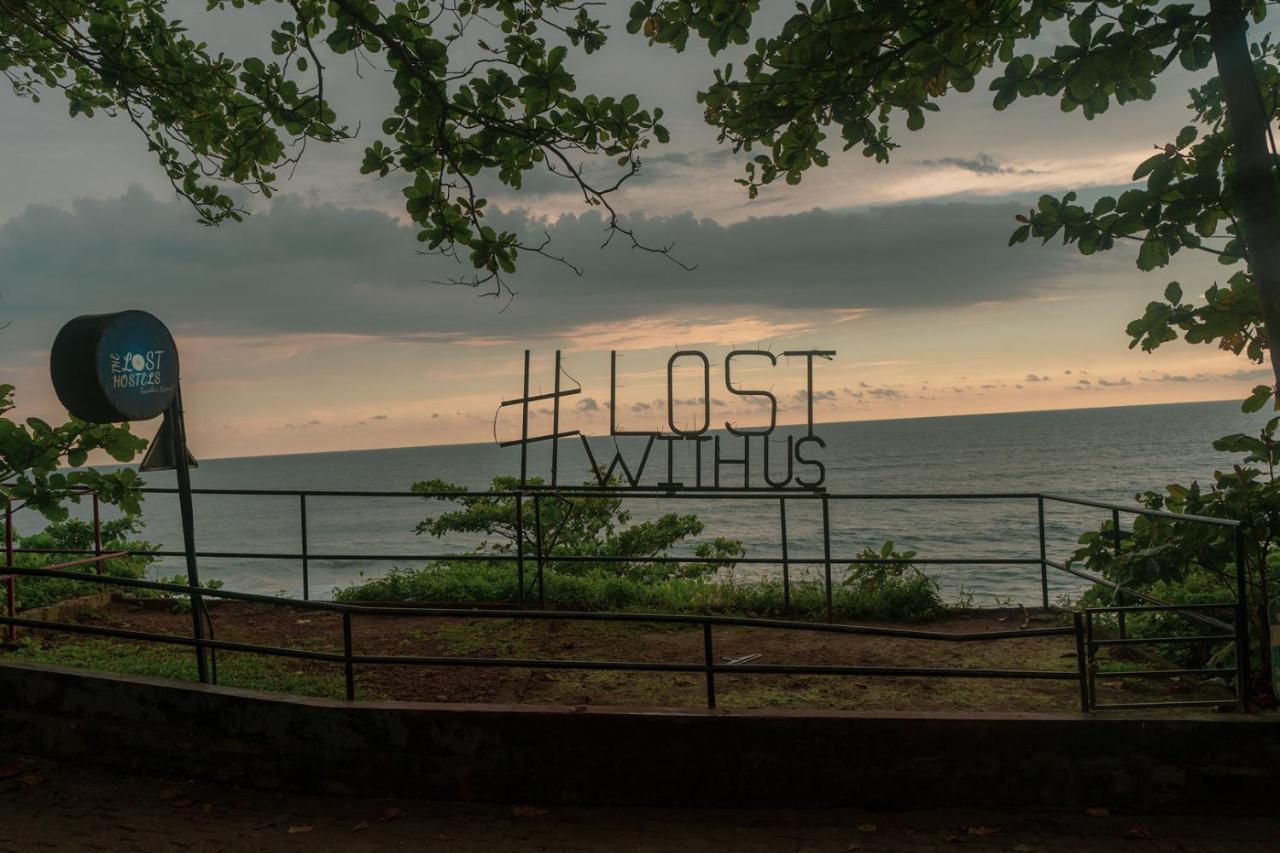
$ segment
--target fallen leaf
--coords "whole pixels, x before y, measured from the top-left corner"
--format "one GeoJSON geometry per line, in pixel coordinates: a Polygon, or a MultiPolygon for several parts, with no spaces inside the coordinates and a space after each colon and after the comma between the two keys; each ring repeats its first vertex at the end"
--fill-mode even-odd
{"type": "Polygon", "coordinates": [[[382,812],[381,819],[383,821],[392,821],[401,817],[403,813],[401,809],[397,807],[388,807],[382,812]]]}
{"type": "Polygon", "coordinates": [[[1146,839],[1152,838],[1150,831],[1145,825],[1132,825],[1126,831],[1126,836],[1131,838],[1146,839]]]}
{"type": "Polygon", "coordinates": [[[287,830],[288,834],[308,833],[313,831],[314,827],[308,824],[298,825],[289,826],[287,830]]]}
{"type": "Polygon", "coordinates": [[[536,817],[546,814],[546,810],[534,806],[526,805],[514,806],[512,811],[514,816],[523,817],[536,817]]]}
{"type": "Polygon", "coordinates": [[[164,800],[169,800],[174,799],[180,796],[180,792],[175,789],[163,789],[160,794],[160,798],[164,800]]]}
{"type": "Polygon", "coordinates": [[[873,823],[865,823],[857,826],[858,831],[866,833],[875,833],[878,829],[877,825],[873,823]]]}
{"type": "Polygon", "coordinates": [[[187,808],[194,805],[194,801],[188,798],[184,797],[170,800],[170,805],[176,808],[187,808]]]}
{"type": "Polygon", "coordinates": [[[360,821],[352,828],[352,832],[360,832],[368,829],[370,824],[366,821],[360,821]]]}
{"type": "Polygon", "coordinates": [[[971,836],[989,836],[1001,832],[999,827],[972,826],[967,828],[967,833],[971,836]]]}
{"type": "Polygon", "coordinates": [[[1108,808],[1102,807],[1092,807],[1085,810],[1085,815],[1092,817],[1107,817],[1110,813],[1108,808]]]}
{"type": "Polygon", "coordinates": [[[212,804],[208,803],[202,804],[202,811],[206,814],[212,813],[214,808],[212,804]]]}
{"type": "Polygon", "coordinates": [[[19,777],[22,783],[28,786],[34,786],[42,784],[45,780],[44,777],[36,773],[27,773],[19,777]]]}
{"type": "Polygon", "coordinates": [[[1011,849],[1016,853],[1031,853],[1032,849],[1031,847],[1025,844],[1017,844],[1011,849]]]}

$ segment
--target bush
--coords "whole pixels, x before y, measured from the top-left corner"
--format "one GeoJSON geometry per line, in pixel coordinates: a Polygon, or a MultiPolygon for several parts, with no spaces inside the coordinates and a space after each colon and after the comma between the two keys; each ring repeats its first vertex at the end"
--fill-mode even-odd
{"type": "MultiPolygon", "coordinates": [[[[93,527],[84,521],[69,519],[51,524],[44,530],[36,534],[15,537],[16,544],[22,548],[67,549],[45,553],[20,553],[15,556],[15,565],[25,568],[40,568],[84,558],[85,554],[74,552],[93,549],[93,527]]],[[[112,587],[92,581],[83,582],[57,578],[18,577],[16,583],[17,611],[41,608],[57,602],[104,591],[112,587]]],[[[127,538],[141,531],[141,521],[127,517],[103,523],[101,527],[103,551],[130,550],[149,550],[155,548],[149,542],[127,538]]],[[[109,577],[142,578],[155,558],[142,555],[115,558],[104,563],[102,573],[109,577]]],[[[86,564],[70,570],[90,574],[97,573],[94,564],[86,564]]]]}
{"type": "MultiPolygon", "coordinates": [[[[567,610],[750,615],[764,617],[822,618],[826,613],[825,588],[821,582],[797,581],[790,586],[790,612],[785,607],[782,581],[775,579],[731,582],[704,576],[696,578],[637,579],[599,571],[580,571],[570,575],[548,568],[544,572],[545,597],[548,607],[567,610]]],[[[509,604],[519,600],[516,566],[510,562],[484,563],[439,561],[417,569],[396,568],[383,576],[333,591],[336,600],[346,602],[484,604],[509,604]]],[[[916,622],[936,618],[946,612],[934,583],[916,570],[882,585],[837,583],[832,590],[834,616],[916,622]]],[[[536,601],[535,572],[526,566],[527,601],[536,601]]]]}

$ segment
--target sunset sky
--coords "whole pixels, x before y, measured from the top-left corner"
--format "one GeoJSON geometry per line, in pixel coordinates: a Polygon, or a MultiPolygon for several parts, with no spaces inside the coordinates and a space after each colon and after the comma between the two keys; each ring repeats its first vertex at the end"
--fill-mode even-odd
{"type": "MultiPolygon", "coordinates": [[[[565,426],[596,433],[608,430],[609,350],[619,350],[618,426],[654,429],[665,420],[666,361],[675,349],[706,349],[712,363],[713,424],[758,422],[760,413],[724,391],[723,358],[731,348],[836,349],[836,359],[816,366],[816,417],[826,421],[1221,399],[1242,396],[1268,372],[1213,348],[1171,344],[1152,356],[1128,349],[1124,326],[1174,278],[1192,295],[1230,274],[1207,257],[1177,257],[1170,269],[1141,274],[1128,247],[1087,259],[1061,247],[1005,246],[1016,215],[1043,193],[1078,189],[1085,200],[1122,188],[1137,164],[1189,122],[1186,90],[1196,77],[1171,70],[1154,101],[1117,108],[1093,121],[1060,112],[1054,99],[1020,101],[1003,114],[992,110],[985,79],[968,95],[950,94],[922,132],[899,134],[902,145],[890,166],[834,150],[830,168],[810,172],[799,187],[767,187],[754,202],[734,182],[743,164],[703,123],[694,92],[711,78],[711,59],[652,48],[621,31],[627,3],[607,4],[614,27],[611,44],[597,57],[572,56],[580,90],[619,95],[632,91],[667,112],[673,141],[652,151],[616,202],[647,243],[668,245],[694,272],[616,243],[603,250],[601,222],[553,175],[531,175],[522,193],[492,192],[495,219],[530,234],[549,233],[555,250],[583,268],[583,276],[538,258],[525,258],[510,304],[432,282],[467,271],[422,255],[402,215],[401,183],[358,174],[363,148],[389,109],[393,88],[376,72],[331,62],[327,82],[341,117],[367,131],[344,146],[313,145],[274,201],[253,200],[246,222],[205,229],[174,195],[131,125],[110,118],[70,119],[59,95],[36,105],[0,92],[0,309],[3,380],[18,386],[19,415],[63,416],[49,382],[47,349],[60,325],[75,314],[143,307],[170,324],[181,351],[191,447],[199,458],[492,440],[497,401],[519,394],[523,349],[532,349],[534,389],[550,390],[555,349],[583,388],[565,426]]],[[[215,48],[241,55],[269,53],[267,28],[275,8],[206,13],[198,0],[185,18],[215,48]]],[[[742,386],[771,389],[783,402],[782,422],[803,420],[804,359],[780,360],[776,368],[759,359],[743,361],[742,386]]],[[[677,397],[701,393],[686,371],[680,372],[677,397]]],[[[512,422],[498,421],[499,438],[511,437],[512,422]]]]}

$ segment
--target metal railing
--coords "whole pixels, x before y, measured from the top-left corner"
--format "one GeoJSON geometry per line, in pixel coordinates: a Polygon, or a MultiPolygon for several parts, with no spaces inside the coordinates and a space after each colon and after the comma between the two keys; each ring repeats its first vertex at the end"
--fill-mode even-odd
{"type": "MultiPolygon", "coordinates": [[[[299,560],[303,571],[303,600],[102,575],[103,562],[122,555],[183,556],[183,551],[160,550],[102,553],[98,499],[94,494],[94,550],[18,548],[13,543],[12,504],[6,506],[5,578],[8,604],[1,622],[11,634],[17,627],[114,637],[123,639],[300,658],[343,664],[349,698],[355,697],[354,667],[375,665],[519,667],[705,673],[709,705],[714,708],[716,672],[785,674],[1039,679],[1078,682],[1082,710],[1136,707],[1132,704],[1098,704],[1095,683],[1114,675],[1097,670],[1097,651],[1106,645],[1156,643],[1163,640],[1127,637],[1124,616],[1139,612],[1173,611],[1217,630],[1194,641],[1232,643],[1235,655],[1235,699],[1152,703],[1142,705],[1204,704],[1246,706],[1249,646],[1243,538],[1238,522],[1041,493],[790,493],[786,495],[733,489],[685,491],[595,489],[587,487],[456,493],[320,490],[194,489],[200,495],[296,497],[299,501],[300,551],[196,551],[200,558],[299,560]],[[956,634],[835,623],[833,600],[833,564],[837,564],[906,563],[921,565],[1038,565],[1043,607],[1049,610],[1049,568],[1116,589],[1118,594],[1147,603],[1075,612],[1072,627],[956,634]],[[553,611],[545,608],[544,570],[552,563],[645,563],[781,565],[785,610],[791,611],[792,566],[821,566],[826,622],[691,615],[553,611]],[[362,655],[352,649],[350,620],[353,615],[406,616],[636,622],[701,625],[704,636],[704,660],[684,663],[362,655]],[[97,626],[26,619],[15,615],[16,577],[54,577],[189,596],[195,601],[210,597],[342,613],[344,652],[339,654],[221,641],[199,635],[181,637],[97,626]],[[1233,529],[1236,554],[1237,601],[1210,605],[1171,605],[1048,556],[1044,508],[1051,502],[1110,510],[1115,551],[1121,553],[1120,515],[1147,516],[1214,525],[1233,529]],[[660,497],[664,499],[740,499],[778,502],[782,552],[776,557],[611,557],[553,553],[556,535],[543,530],[543,501],[596,497],[660,497]],[[522,545],[509,554],[389,554],[314,552],[308,545],[307,498],[508,498],[514,500],[517,542],[526,543],[526,503],[531,503],[533,534],[528,549],[522,545]],[[785,665],[715,662],[712,627],[720,625],[949,641],[999,640],[1040,636],[1074,636],[1077,662],[1075,671],[785,665]],[[830,502],[919,501],[1036,501],[1039,556],[1024,558],[976,557],[837,557],[832,554],[830,502]],[[312,560],[516,562],[518,598],[512,609],[436,608],[346,604],[310,600],[309,568],[312,560]],[[790,553],[787,532],[787,504],[799,501],[821,502],[823,556],[798,558],[790,553]],[[94,555],[75,564],[95,564],[99,574],[68,571],[72,564],[41,568],[15,567],[16,554],[42,552],[94,555]],[[1095,617],[1104,611],[1120,618],[1120,638],[1094,638],[1095,617]],[[1231,609],[1235,617],[1229,623],[1207,614],[1231,609]],[[537,609],[528,608],[536,589],[537,609]]],[[[1224,670],[1170,670],[1143,671],[1138,677],[1222,674],[1224,670]]],[[[173,494],[177,489],[145,488],[144,493],[173,494]]]]}

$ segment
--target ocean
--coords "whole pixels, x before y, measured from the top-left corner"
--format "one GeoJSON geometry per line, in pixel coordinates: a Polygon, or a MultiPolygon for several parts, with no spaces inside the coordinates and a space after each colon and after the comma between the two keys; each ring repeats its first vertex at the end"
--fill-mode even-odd
{"type": "MultiPolygon", "coordinates": [[[[1257,431],[1266,415],[1244,415],[1235,401],[818,424],[815,430],[827,447],[809,451],[826,465],[826,487],[833,493],[1041,492],[1130,503],[1135,493],[1176,482],[1205,481],[1236,458],[1213,450],[1212,439],[1227,433],[1257,431]]],[[[831,501],[831,549],[836,568],[862,548],[893,540],[897,549],[915,550],[921,558],[1038,559],[1037,511],[1035,499],[965,501],[929,500],[911,501],[831,501]]],[[[519,449],[470,444],[207,460],[191,473],[196,488],[406,490],[417,480],[438,479],[484,489],[493,476],[519,473],[519,449]]],[[[307,500],[309,553],[420,555],[463,552],[479,543],[476,536],[438,541],[412,532],[416,522],[447,507],[421,498],[347,498],[311,496],[307,500]]],[[[196,495],[196,542],[200,551],[297,552],[300,548],[299,502],[297,497],[196,495]]],[[[719,536],[742,540],[752,558],[780,555],[779,509],[775,499],[731,500],[666,499],[652,496],[628,498],[625,505],[638,521],[668,512],[695,513],[707,523],[699,541],[719,536]]],[[[978,565],[926,566],[949,598],[968,596],[977,605],[1040,602],[1039,566],[978,565]]],[[[221,579],[230,589],[297,596],[303,591],[299,560],[202,558],[201,577],[221,579]]],[[[310,596],[328,598],[334,588],[399,567],[421,565],[421,560],[313,559],[310,565],[310,596]]],[[[1049,557],[1069,558],[1079,534],[1110,517],[1107,511],[1050,503],[1045,514],[1049,557]]],[[[820,502],[796,499],[787,503],[788,545],[791,558],[823,557],[820,502]]],[[[175,496],[149,494],[144,506],[145,539],[167,548],[182,548],[175,496]]],[[[590,471],[575,438],[561,444],[561,484],[585,483],[590,471]]],[[[655,447],[643,480],[653,483],[666,479],[666,451],[655,447]]],[[[1050,597],[1080,590],[1082,581],[1050,570],[1050,597]]],[[[549,445],[543,443],[529,452],[530,475],[546,474],[549,445]]],[[[738,566],[732,573],[738,578],[781,571],[776,566],[738,566]]],[[[145,474],[148,486],[173,486],[171,471],[145,474]]],[[[182,560],[170,558],[154,569],[156,574],[182,572],[182,560]]],[[[592,439],[596,457],[612,458],[610,439],[592,439]]],[[[629,438],[621,447],[634,467],[642,448],[629,438]]],[[[679,459],[676,476],[691,479],[691,461],[679,459]]],[[[780,428],[778,435],[803,435],[803,427],[780,428]]],[[[781,455],[771,465],[780,473],[781,455]]]]}

